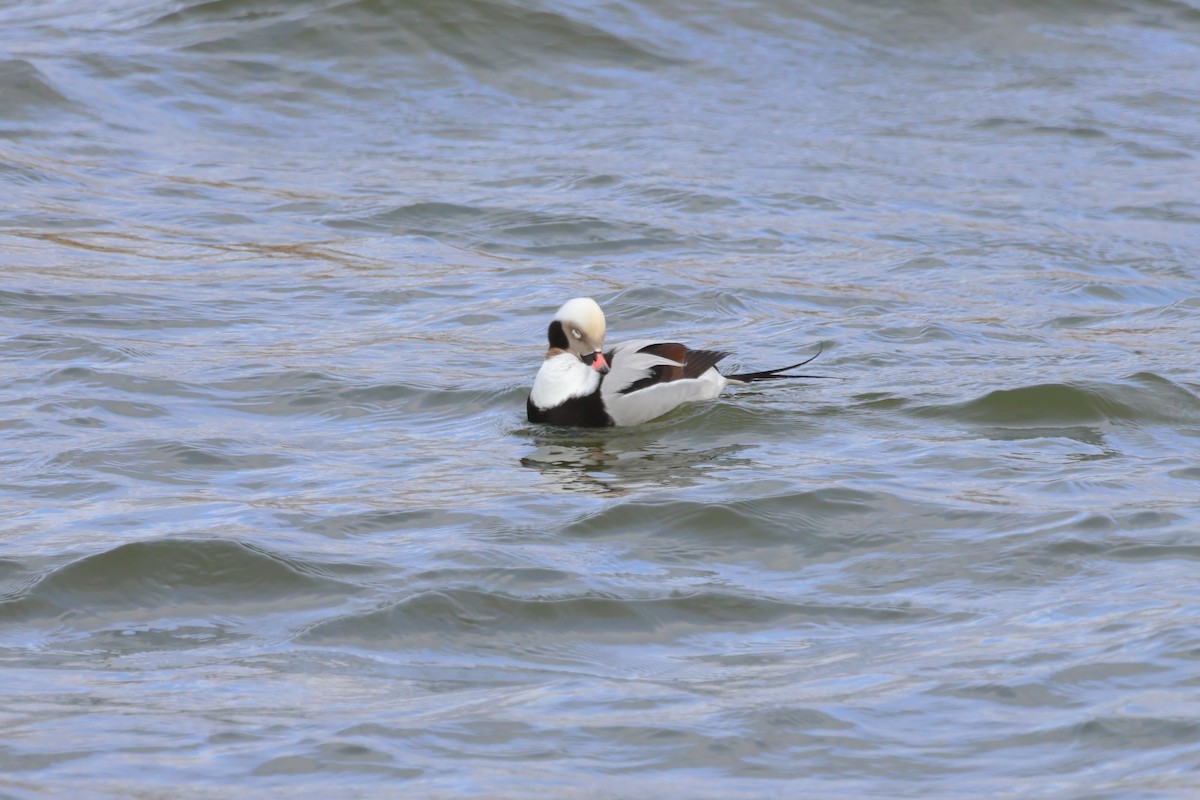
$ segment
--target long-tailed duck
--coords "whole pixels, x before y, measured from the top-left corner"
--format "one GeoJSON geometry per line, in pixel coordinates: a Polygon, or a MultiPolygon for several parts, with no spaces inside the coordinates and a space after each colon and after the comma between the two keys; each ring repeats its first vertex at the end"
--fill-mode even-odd
{"type": "Polygon", "coordinates": [[[598,304],[590,298],[575,298],[565,303],[556,313],[548,328],[549,347],[526,404],[529,422],[565,426],[598,427],[635,425],[657,418],[683,403],[715,398],[726,386],[786,378],[813,378],[822,376],[780,374],[810,362],[815,356],[784,368],[723,376],[714,366],[729,353],[712,350],[693,350],[680,343],[645,340],[628,341],[604,351],[606,320],[598,304]]]}

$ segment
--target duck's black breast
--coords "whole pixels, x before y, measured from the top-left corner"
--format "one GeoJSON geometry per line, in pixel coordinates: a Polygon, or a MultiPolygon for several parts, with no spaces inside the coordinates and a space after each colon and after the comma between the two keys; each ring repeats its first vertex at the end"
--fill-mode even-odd
{"type": "Polygon", "coordinates": [[[605,409],[599,389],[588,396],[571,398],[557,406],[547,409],[540,408],[527,398],[527,414],[530,422],[550,425],[580,427],[607,427],[614,424],[605,409]]]}

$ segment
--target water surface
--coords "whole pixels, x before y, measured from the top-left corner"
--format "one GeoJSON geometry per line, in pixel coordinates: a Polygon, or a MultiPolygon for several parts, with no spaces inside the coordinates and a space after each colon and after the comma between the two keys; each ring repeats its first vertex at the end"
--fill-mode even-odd
{"type": "Polygon", "coordinates": [[[1196,595],[1200,483],[1200,9],[1169,0],[1068,0],[1052,3],[615,2],[304,0],[131,1],[0,4],[0,570],[0,793],[13,797],[811,797],[1193,797],[1200,788],[1200,628],[1196,595]],[[730,351],[746,370],[780,366],[824,348],[810,369],[835,379],[741,390],[629,431],[567,431],[529,426],[523,409],[551,313],[567,298],[587,294],[605,306],[611,340],[657,335],[730,351]]]}

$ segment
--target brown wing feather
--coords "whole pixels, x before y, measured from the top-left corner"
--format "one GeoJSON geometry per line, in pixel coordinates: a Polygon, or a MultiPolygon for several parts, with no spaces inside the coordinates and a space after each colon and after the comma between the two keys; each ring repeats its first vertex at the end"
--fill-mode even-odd
{"type": "Polygon", "coordinates": [[[638,352],[650,354],[681,363],[683,366],[665,365],[657,365],[651,368],[650,375],[632,383],[620,393],[627,394],[658,384],[684,379],[699,377],[728,355],[728,352],[709,350],[691,350],[681,343],[657,343],[640,348],[638,352]]]}

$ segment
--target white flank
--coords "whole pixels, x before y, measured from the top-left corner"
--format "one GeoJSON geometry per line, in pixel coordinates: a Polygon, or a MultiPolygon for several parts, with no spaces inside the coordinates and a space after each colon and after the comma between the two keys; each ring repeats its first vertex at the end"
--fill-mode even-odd
{"type": "MultiPolygon", "coordinates": [[[[659,417],[683,403],[714,399],[728,385],[728,381],[713,367],[697,378],[684,379],[658,384],[626,394],[604,392],[605,407],[616,426],[637,425],[659,417]]],[[[608,390],[607,379],[604,388],[608,390]]]]}

